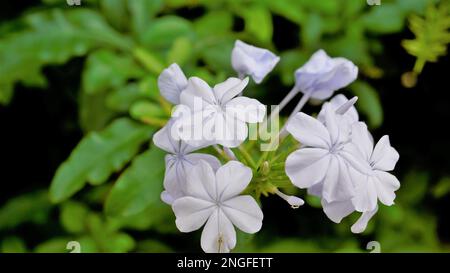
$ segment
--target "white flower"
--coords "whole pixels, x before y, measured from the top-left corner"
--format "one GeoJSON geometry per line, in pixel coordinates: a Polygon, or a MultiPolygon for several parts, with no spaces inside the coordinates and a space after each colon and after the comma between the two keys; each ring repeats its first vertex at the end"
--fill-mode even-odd
{"type": "Polygon", "coordinates": [[[173,203],[172,207],[176,217],[176,224],[179,230],[183,232],[190,232],[198,229],[205,224],[201,237],[201,247],[206,252],[228,252],[236,246],[236,234],[233,224],[245,233],[255,233],[259,231],[262,225],[263,214],[260,208],[254,199],[248,195],[239,195],[248,185],[252,177],[252,173],[251,169],[236,161],[230,161],[218,169],[216,174],[207,162],[200,161],[198,164],[187,172],[187,196],[178,199],[173,203]]]}
{"type": "MultiPolygon", "coordinates": [[[[190,110],[191,115],[180,116],[178,120],[182,125],[178,125],[178,127],[191,128],[193,132],[202,132],[202,135],[205,139],[213,141],[226,147],[237,147],[248,137],[248,128],[246,123],[253,123],[262,122],[266,110],[265,106],[255,99],[251,99],[243,96],[236,97],[245,87],[248,83],[248,78],[241,80],[237,78],[230,78],[222,83],[216,85],[212,88],[200,78],[193,77],[189,79],[187,88],[181,93],[179,110],[184,108],[180,106],[187,106],[190,110]]],[[[189,142],[191,140],[180,134],[180,137],[189,142]]]]}
{"type": "MultiPolygon", "coordinates": [[[[400,186],[400,184],[396,177],[386,171],[393,170],[399,158],[399,154],[390,145],[388,136],[383,136],[375,146],[372,137],[363,122],[357,122],[352,125],[352,138],[351,143],[345,148],[350,152],[355,154],[359,153],[361,159],[367,162],[372,170],[365,174],[350,169],[350,175],[355,183],[355,196],[347,200],[331,202],[322,199],[322,205],[325,213],[334,222],[339,223],[345,217],[355,211],[363,212],[361,216],[351,229],[353,233],[360,233],[364,231],[370,219],[374,216],[378,209],[378,200],[385,205],[389,206],[394,204],[395,192],[400,186]]],[[[307,191],[311,194],[321,197],[320,186],[307,191]]]]}
{"type": "Polygon", "coordinates": [[[348,152],[346,148],[350,140],[350,126],[343,116],[335,113],[335,110],[329,105],[324,105],[325,124],[303,113],[297,113],[287,125],[287,131],[302,144],[302,147],[288,156],[285,166],[285,170],[292,183],[300,188],[304,188],[319,187],[320,195],[328,202],[347,200],[354,196],[355,192],[354,184],[349,173],[349,169],[354,168],[358,171],[365,173],[369,171],[369,167],[352,153],[348,152]]]}
{"type": "Polygon", "coordinates": [[[332,96],[333,92],[348,85],[356,79],[358,71],[358,68],[350,61],[344,58],[330,58],[323,50],[319,50],[312,55],[308,62],[295,71],[296,84],[296,88],[304,94],[310,94],[311,98],[322,100],[326,99],[332,96]]]}
{"type": "Polygon", "coordinates": [[[158,85],[161,95],[168,101],[176,105],[180,103],[180,95],[183,90],[187,87],[187,79],[180,67],[175,63],[173,63],[167,68],[162,71],[158,78],[158,85]]]}
{"type": "Polygon", "coordinates": [[[252,77],[255,82],[259,84],[268,73],[273,70],[277,63],[279,62],[280,58],[271,52],[265,49],[256,47],[245,43],[239,40],[237,40],[234,47],[232,51],[232,66],[236,72],[237,71],[240,76],[247,75],[252,77]]]}
{"type": "Polygon", "coordinates": [[[373,138],[367,128],[366,123],[359,122],[352,125],[352,139],[351,148],[359,152],[364,160],[368,162],[372,170],[371,174],[363,174],[356,172],[350,172],[356,182],[356,194],[352,201],[357,211],[364,212],[374,210],[377,205],[378,200],[385,205],[390,206],[394,204],[395,195],[395,191],[399,189],[400,184],[397,178],[388,172],[393,170],[399,158],[399,153],[390,145],[389,136],[383,136],[374,147],[374,143],[373,138]]]}
{"type": "Polygon", "coordinates": [[[165,203],[170,204],[175,200],[185,195],[186,189],[186,171],[191,168],[201,160],[207,161],[211,165],[213,169],[218,169],[220,166],[220,161],[215,157],[209,154],[193,153],[191,152],[209,145],[209,143],[204,143],[203,145],[195,147],[187,144],[181,140],[177,140],[173,136],[174,132],[172,132],[173,121],[169,121],[167,125],[154,134],[153,141],[156,146],[169,153],[165,158],[165,164],[166,164],[164,180],[164,185],[165,191],[162,191],[161,198],[165,203]]]}

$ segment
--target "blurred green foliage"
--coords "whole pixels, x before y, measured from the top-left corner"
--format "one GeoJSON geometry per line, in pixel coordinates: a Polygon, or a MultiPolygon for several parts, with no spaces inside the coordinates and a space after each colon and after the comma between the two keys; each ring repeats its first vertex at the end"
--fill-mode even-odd
{"type": "MultiPolygon", "coordinates": [[[[72,84],[79,86],[79,120],[85,136],[57,171],[49,189],[31,193],[10,199],[0,210],[0,232],[7,235],[1,239],[1,252],[70,252],[66,248],[67,243],[74,240],[81,243],[81,252],[168,252],[182,250],[200,250],[198,242],[183,245],[175,243],[185,236],[176,230],[172,209],[160,201],[164,168],[164,153],[150,145],[151,136],[169,117],[170,105],[159,97],[156,80],[160,71],[173,62],[180,64],[187,75],[203,77],[208,83],[216,83],[233,74],[230,63],[230,54],[235,40],[240,39],[272,50],[281,56],[281,61],[271,77],[280,79],[286,92],[294,82],[293,73],[316,50],[323,47],[330,55],[347,57],[360,67],[360,80],[350,86],[349,91],[359,97],[358,107],[374,129],[383,123],[383,110],[377,91],[368,83],[368,79],[380,79],[384,68],[376,66],[375,58],[384,52],[379,37],[404,31],[407,16],[413,14],[411,26],[418,39],[404,44],[411,54],[430,61],[420,48],[426,43],[426,35],[430,30],[418,16],[423,16],[426,5],[437,1],[417,0],[383,0],[381,6],[368,6],[364,0],[329,0],[325,1],[287,0],[84,0],[81,6],[67,6],[65,1],[44,0],[41,5],[28,10],[21,16],[0,25],[0,103],[7,104],[11,99],[16,83],[44,88],[49,84],[41,69],[46,66],[63,64],[75,57],[85,58],[81,82],[72,84]],[[274,16],[282,17],[299,27],[298,35],[284,39],[295,40],[296,47],[278,52],[274,44],[274,16]],[[16,229],[29,226],[39,229],[52,228],[52,236],[37,243],[25,241],[16,229]],[[201,12],[195,19],[182,15],[199,7],[201,12]],[[60,222],[52,221],[56,215],[60,222]]],[[[440,244],[436,232],[436,218],[420,203],[426,198],[441,198],[450,192],[449,179],[445,178],[430,191],[430,179],[426,173],[412,171],[403,178],[396,205],[387,209],[383,207],[362,236],[351,235],[349,228],[357,214],[338,226],[327,220],[315,198],[306,199],[328,228],[327,234],[312,233],[307,237],[290,238],[271,233],[271,227],[278,223],[265,222],[262,231],[253,237],[239,233],[237,251],[280,252],[354,252],[367,251],[361,241],[378,240],[384,252],[409,251],[445,251],[449,248],[440,244]]],[[[250,86],[247,92],[260,96],[275,91],[266,86],[250,86]]],[[[434,56],[443,54],[441,47],[434,56]]]]}

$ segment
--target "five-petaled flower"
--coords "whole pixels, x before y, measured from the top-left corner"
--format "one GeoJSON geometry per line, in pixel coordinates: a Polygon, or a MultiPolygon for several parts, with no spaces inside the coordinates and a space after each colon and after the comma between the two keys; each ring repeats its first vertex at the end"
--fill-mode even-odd
{"type": "Polygon", "coordinates": [[[165,158],[165,164],[166,164],[164,180],[164,186],[165,190],[161,193],[161,198],[165,203],[170,204],[175,200],[185,195],[186,189],[186,172],[201,160],[207,161],[213,169],[218,169],[221,164],[219,160],[212,155],[199,153],[191,153],[194,151],[209,145],[211,143],[205,142],[199,146],[192,146],[179,139],[173,137],[175,133],[172,130],[174,122],[173,120],[153,135],[153,141],[156,146],[169,153],[165,158]]]}
{"type": "Polygon", "coordinates": [[[180,100],[181,105],[177,109],[174,114],[178,116],[177,123],[177,127],[183,129],[179,136],[189,143],[196,143],[198,139],[192,137],[192,132],[202,132],[200,141],[208,140],[227,147],[237,147],[248,137],[248,128],[246,123],[257,123],[262,121],[266,111],[266,107],[257,100],[237,95],[248,85],[248,78],[241,80],[237,78],[230,78],[212,88],[203,80],[196,77],[191,77],[188,82],[187,88],[181,93],[180,100]],[[186,110],[186,106],[189,110],[189,114],[181,113],[186,110]]]}
{"type": "Polygon", "coordinates": [[[320,195],[328,202],[347,200],[354,196],[355,191],[354,184],[351,179],[349,169],[354,169],[359,172],[366,173],[370,170],[367,164],[362,163],[354,154],[349,152],[347,148],[350,141],[350,126],[343,116],[335,112],[331,105],[324,105],[324,116],[325,124],[314,118],[303,113],[299,113],[287,124],[287,129],[302,145],[302,147],[289,155],[286,161],[285,170],[293,184],[301,188],[310,188],[314,192],[320,192],[320,195]]]}
{"type": "Polygon", "coordinates": [[[198,229],[205,224],[201,237],[201,247],[206,252],[228,252],[236,246],[236,234],[234,226],[247,233],[255,233],[259,231],[262,225],[263,214],[260,208],[254,199],[248,195],[240,195],[250,182],[252,175],[252,170],[239,162],[235,161],[230,161],[218,169],[215,174],[210,164],[201,161],[187,173],[186,190],[186,196],[178,199],[173,203],[172,207],[176,217],[176,224],[179,230],[183,232],[190,232],[198,229]]]}

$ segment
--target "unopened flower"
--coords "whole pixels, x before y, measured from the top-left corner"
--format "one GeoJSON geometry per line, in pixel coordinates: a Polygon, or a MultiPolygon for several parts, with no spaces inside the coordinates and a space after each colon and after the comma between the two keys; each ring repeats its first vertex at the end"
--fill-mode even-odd
{"type": "Polygon", "coordinates": [[[220,161],[212,155],[199,153],[191,153],[194,151],[209,145],[210,144],[205,142],[202,146],[192,146],[179,139],[178,140],[173,136],[172,127],[174,122],[170,121],[167,125],[154,134],[153,141],[156,146],[169,153],[165,158],[165,163],[164,190],[161,195],[161,199],[168,204],[172,204],[174,200],[185,195],[186,189],[186,171],[191,168],[201,160],[208,162],[214,170],[220,168],[220,161]]]}
{"type": "MultiPolygon", "coordinates": [[[[262,122],[266,111],[266,107],[257,100],[242,96],[236,97],[245,87],[248,83],[248,78],[241,80],[237,78],[230,78],[222,83],[216,85],[212,88],[200,78],[193,77],[189,79],[187,88],[182,93],[180,97],[180,106],[178,110],[184,109],[186,106],[190,111],[189,115],[180,116],[178,127],[191,128],[192,132],[202,132],[202,136],[206,139],[222,145],[226,147],[235,147],[241,144],[248,136],[248,130],[247,123],[253,123],[262,122]]],[[[190,142],[189,138],[182,134],[180,137],[190,142]]]]}
{"type": "Polygon", "coordinates": [[[358,97],[354,97],[349,101],[346,97],[346,96],[342,94],[338,94],[333,97],[329,102],[325,102],[322,107],[322,110],[319,112],[318,116],[318,120],[322,122],[325,122],[325,116],[324,111],[325,105],[330,105],[333,110],[338,114],[342,114],[349,124],[352,124],[359,121],[359,114],[354,106],[354,102],[356,102],[357,98],[358,97]]]}
{"type": "Polygon", "coordinates": [[[331,58],[326,54],[324,50],[318,50],[306,63],[295,72],[296,86],[297,90],[305,94],[309,94],[311,98],[322,100],[329,98],[337,90],[346,86],[355,80],[359,69],[350,61],[344,58],[331,58]]]}
{"type": "Polygon", "coordinates": [[[297,113],[287,125],[287,131],[302,144],[302,147],[289,155],[286,161],[285,170],[292,183],[300,188],[308,188],[320,185],[321,196],[328,202],[347,200],[354,196],[355,192],[354,185],[349,173],[349,169],[352,168],[364,173],[369,171],[369,167],[352,153],[346,150],[346,145],[350,140],[350,126],[343,116],[336,113],[334,109],[329,105],[325,105],[324,110],[325,120],[325,124],[314,118],[303,113],[297,113]]]}
{"type": "Polygon", "coordinates": [[[252,170],[239,162],[235,161],[230,161],[218,169],[215,174],[211,166],[204,161],[200,161],[197,165],[190,169],[187,173],[187,196],[178,199],[173,203],[172,207],[176,217],[176,224],[179,230],[183,232],[190,232],[198,229],[205,225],[201,236],[201,247],[206,252],[228,252],[236,246],[236,234],[234,226],[247,233],[255,233],[259,231],[262,225],[263,214],[260,208],[254,199],[248,195],[239,195],[248,185],[252,177],[252,170]]]}
{"type": "Polygon", "coordinates": [[[180,100],[180,95],[183,90],[187,87],[187,79],[180,67],[175,63],[173,63],[160,74],[158,78],[158,85],[161,95],[168,101],[175,105],[179,104],[180,100]]]}
{"type": "Polygon", "coordinates": [[[251,76],[256,83],[260,83],[269,72],[273,70],[277,63],[279,62],[280,58],[268,50],[249,45],[239,40],[237,40],[234,47],[232,51],[232,66],[236,72],[237,71],[240,76],[246,75],[251,76]]]}

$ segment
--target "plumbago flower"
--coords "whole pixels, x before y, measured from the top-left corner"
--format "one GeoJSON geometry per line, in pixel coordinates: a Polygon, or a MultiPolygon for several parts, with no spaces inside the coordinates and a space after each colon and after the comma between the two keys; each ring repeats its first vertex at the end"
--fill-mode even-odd
{"type": "Polygon", "coordinates": [[[295,71],[295,77],[296,81],[295,85],[296,89],[312,98],[322,100],[331,97],[335,90],[345,87],[356,79],[358,72],[358,68],[350,61],[344,58],[330,58],[323,50],[319,50],[312,55],[312,57],[304,65],[295,71]]]}
{"type": "Polygon", "coordinates": [[[263,214],[260,208],[254,199],[248,195],[239,195],[247,186],[250,182],[252,177],[252,170],[239,162],[235,161],[230,161],[221,167],[214,173],[213,169],[207,162],[201,161],[187,173],[187,196],[178,199],[174,202],[172,207],[176,217],[176,224],[179,230],[183,232],[190,232],[196,230],[205,224],[201,237],[201,247],[206,252],[228,252],[236,246],[236,233],[233,225],[237,227],[244,232],[249,233],[257,233],[261,228],[262,224],[263,214]]]}
{"type": "Polygon", "coordinates": [[[163,70],[163,71],[158,78],[158,87],[162,96],[168,101],[175,105],[179,104],[180,100],[180,95],[183,90],[187,87],[187,79],[180,67],[175,63],[163,70]]]}
{"type": "Polygon", "coordinates": [[[173,136],[172,129],[174,122],[170,121],[166,126],[154,134],[153,139],[154,144],[161,149],[169,153],[165,158],[165,164],[166,164],[164,180],[164,186],[165,190],[161,193],[161,198],[165,203],[170,204],[175,200],[185,195],[186,189],[186,172],[201,160],[208,162],[213,169],[218,169],[221,165],[219,160],[213,155],[197,153],[191,153],[194,151],[210,145],[208,142],[200,146],[192,146],[179,139],[177,141],[173,136]]]}
{"type": "Polygon", "coordinates": [[[289,155],[286,161],[285,170],[292,183],[300,188],[320,187],[322,197],[328,202],[345,200],[351,198],[355,193],[354,185],[350,177],[349,169],[352,168],[364,173],[369,172],[369,167],[364,164],[361,164],[359,159],[347,149],[347,144],[350,140],[350,126],[342,116],[336,113],[330,104],[324,106],[324,112],[325,124],[314,118],[303,113],[299,113],[292,118],[286,128],[289,133],[302,144],[303,147],[289,155]]]}
{"type": "MultiPolygon", "coordinates": [[[[349,181],[352,183],[346,183],[352,193],[347,198],[343,198],[330,201],[326,196],[326,185],[325,181],[308,186],[308,193],[322,198],[322,205],[325,213],[334,222],[339,223],[345,217],[355,211],[362,212],[361,216],[351,229],[355,233],[359,233],[364,231],[369,221],[378,210],[377,198],[384,204],[390,206],[395,198],[395,191],[399,188],[400,184],[396,177],[386,172],[393,170],[399,157],[398,153],[390,146],[388,137],[384,136],[374,148],[373,143],[373,139],[369,132],[365,123],[357,121],[357,115],[351,110],[356,110],[345,97],[336,98],[334,106],[332,102],[324,104],[324,105],[317,119],[328,125],[327,113],[330,109],[340,116],[343,121],[340,125],[346,131],[350,125],[350,140],[343,144],[342,148],[343,156],[347,159],[348,173],[344,176],[339,176],[336,180],[345,181],[349,181]],[[339,106],[337,99],[342,104],[339,106]]],[[[286,172],[289,176],[288,168],[292,169],[299,166],[304,171],[316,173],[310,166],[299,165],[298,161],[294,161],[288,157],[286,164],[286,172]]],[[[325,176],[332,174],[333,170],[328,167],[325,171],[325,176]]],[[[294,133],[297,128],[291,129],[294,133]]],[[[295,152],[292,155],[295,160],[295,152]]]]}
{"type": "MultiPolygon", "coordinates": [[[[154,144],[168,153],[165,158],[166,166],[164,181],[164,190],[161,194],[161,199],[172,207],[176,217],[176,226],[182,232],[192,232],[204,226],[201,237],[201,247],[206,252],[229,252],[237,245],[235,227],[247,233],[256,233],[262,228],[263,213],[256,201],[260,196],[273,194],[283,198],[293,209],[302,206],[305,202],[298,197],[285,194],[279,190],[278,186],[290,180],[294,185],[320,198],[323,209],[328,218],[337,223],[355,211],[362,214],[350,230],[355,233],[364,231],[369,221],[378,210],[378,201],[387,206],[394,205],[395,192],[401,185],[391,173],[400,155],[391,147],[388,136],[383,136],[376,145],[365,124],[359,121],[359,116],[354,105],[357,98],[348,99],[341,93],[324,103],[316,118],[299,111],[310,98],[321,100],[329,99],[335,91],[346,86],[356,79],[358,68],[351,62],[343,58],[331,58],[322,50],[318,50],[309,61],[295,72],[296,84],[270,115],[276,116],[282,108],[300,92],[304,93],[282,129],[270,144],[275,150],[263,150],[256,161],[258,150],[246,150],[250,145],[242,145],[248,135],[248,124],[262,122],[267,108],[256,100],[240,95],[250,79],[230,78],[212,87],[198,77],[187,78],[177,64],[172,64],[162,72],[157,81],[161,95],[175,106],[170,121],[152,137],[154,144]],[[301,143],[300,148],[289,154],[285,162],[276,162],[278,158],[283,158],[285,149],[278,150],[272,143],[281,143],[288,132],[301,143]],[[222,162],[212,154],[194,152],[213,144],[215,154],[221,157],[222,162]],[[240,163],[231,148],[238,147],[240,163]]],[[[279,57],[267,50],[236,41],[231,58],[232,65],[241,78],[245,75],[251,76],[256,83],[260,83],[279,61],[279,57]]]]}
{"type": "Polygon", "coordinates": [[[203,80],[197,77],[193,77],[188,80],[187,88],[180,94],[180,102],[182,107],[178,107],[174,114],[175,116],[179,117],[177,127],[185,129],[179,134],[180,138],[184,139],[189,143],[196,143],[197,139],[192,136],[197,132],[201,132],[201,141],[205,140],[209,140],[226,147],[237,147],[248,137],[248,130],[247,123],[257,123],[262,121],[266,111],[266,107],[257,100],[242,96],[238,96],[248,83],[248,78],[241,80],[237,78],[230,78],[212,88],[203,80]],[[188,112],[186,115],[186,108],[188,108],[188,112]]]}
{"type": "Polygon", "coordinates": [[[279,62],[280,58],[271,52],[265,49],[256,47],[245,43],[239,40],[237,40],[233,49],[231,59],[233,69],[238,72],[239,76],[242,77],[245,75],[251,76],[257,84],[261,83],[265,76],[270,72],[271,72],[278,62],[279,62]]]}

